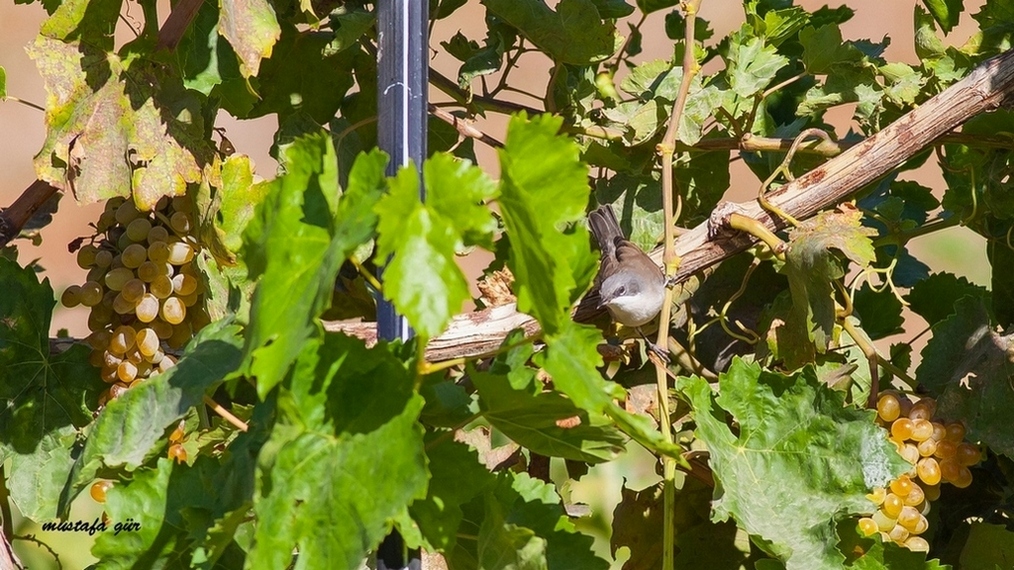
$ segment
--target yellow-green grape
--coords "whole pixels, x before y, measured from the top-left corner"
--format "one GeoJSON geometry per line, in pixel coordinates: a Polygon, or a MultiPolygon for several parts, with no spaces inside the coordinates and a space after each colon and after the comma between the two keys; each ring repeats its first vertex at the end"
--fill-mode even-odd
{"type": "Polygon", "coordinates": [[[911,444],[905,444],[900,453],[908,462],[914,465],[919,461],[920,457],[918,449],[915,445],[911,444]]]}
{"type": "Polygon", "coordinates": [[[107,250],[101,250],[96,253],[94,263],[95,267],[100,268],[106,268],[110,267],[114,257],[113,253],[107,250]]]}
{"type": "Polygon", "coordinates": [[[917,447],[921,456],[924,457],[928,457],[932,456],[935,452],[937,447],[938,442],[932,437],[920,442],[917,447]]]}
{"type": "Polygon", "coordinates": [[[197,309],[189,312],[192,329],[196,331],[211,323],[210,315],[202,307],[198,306],[197,309]]]}
{"type": "Polygon", "coordinates": [[[90,496],[98,503],[105,503],[108,491],[113,485],[113,481],[105,480],[94,482],[90,490],[90,496]]]}
{"type": "Polygon", "coordinates": [[[100,373],[100,377],[105,383],[110,384],[114,383],[118,381],[117,367],[103,367],[100,373]]]}
{"type": "Polygon", "coordinates": [[[125,267],[118,268],[112,269],[105,275],[105,283],[108,288],[113,291],[120,291],[127,282],[134,278],[134,274],[132,270],[125,267]]]}
{"type": "Polygon", "coordinates": [[[938,466],[940,466],[941,478],[945,481],[953,483],[959,476],[961,465],[957,463],[955,458],[941,459],[938,466]]]}
{"type": "Polygon", "coordinates": [[[159,265],[149,260],[141,264],[137,269],[137,277],[146,283],[150,283],[160,275],[162,270],[159,265]]]}
{"type": "Polygon", "coordinates": [[[178,325],[184,321],[186,313],[186,308],[182,300],[176,297],[169,297],[163,301],[160,315],[163,320],[173,325],[178,325]]]}
{"type": "Polygon", "coordinates": [[[118,250],[122,251],[126,248],[133,243],[130,239],[122,229],[117,235],[119,236],[115,240],[116,246],[118,250]]]}
{"type": "Polygon", "coordinates": [[[913,420],[921,419],[929,421],[935,413],[936,409],[936,402],[931,398],[923,398],[914,404],[908,415],[909,418],[913,420]]]}
{"type": "Polygon", "coordinates": [[[871,517],[863,517],[858,522],[859,530],[861,535],[867,537],[872,536],[878,532],[879,530],[877,523],[871,517]]]}
{"type": "Polygon", "coordinates": [[[104,329],[108,326],[109,322],[108,318],[103,316],[95,311],[94,307],[92,311],[89,315],[87,321],[87,326],[90,331],[95,332],[104,329]]]}
{"type": "Polygon", "coordinates": [[[950,481],[953,486],[960,488],[966,488],[972,483],[973,477],[968,467],[963,465],[959,466],[959,470],[957,475],[954,479],[950,481]]]}
{"type": "Polygon", "coordinates": [[[889,486],[892,493],[902,498],[906,497],[911,492],[914,485],[908,476],[903,475],[891,482],[889,486]]]}
{"type": "Polygon", "coordinates": [[[114,330],[109,342],[109,351],[117,355],[123,355],[134,346],[136,338],[136,331],[131,327],[126,325],[122,325],[114,330]]]}
{"type": "Polygon", "coordinates": [[[897,523],[896,519],[889,517],[880,510],[878,510],[873,514],[871,518],[877,525],[879,530],[885,532],[890,531],[897,523]]]}
{"type": "Polygon", "coordinates": [[[191,339],[193,335],[190,327],[186,324],[179,324],[174,327],[173,335],[166,341],[169,346],[175,349],[180,349],[185,346],[187,342],[191,339]]]}
{"type": "Polygon", "coordinates": [[[933,457],[927,457],[919,460],[916,466],[916,471],[920,480],[927,485],[935,485],[939,483],[941,479],[943,471],[943,465],[938,463],[933,457]]]}
{"type": "Polygon", "coordinates": [[[887,492],[885,488],[881,487],[874,488],[872,493],[866,495],[866,498],[878,506],[882,504],[886,498],[887,492]]]}
{"type": "MultiPolygon", "coordinates": [[[[140,279],[135,278],[125,283],[121,291],[121,295],[129,302],[134,303],[146,293],[146,288],[144,282],[140,279]]],[[[130,308],[134,308],[132,304],[130,308]]]]}
{"type": "Polygon", "coordinates": [[[929,544],[925,539],[919,536],[910,536],[904,541],[903,546],[914,552],[929,552],[929,544]]]}
{"type": "Polygon", "coordinates": [[[165,355],[163,351],[159,348],[155,353],[145,359],[151,364],[155,365],[159,364],[162,359],[163,359],[165,355]]]}
{"type": "Polygon", "coordinates": [[[109,395],[109,399],[116,399],[120,397],[128,388],[128,386],[119,382],[114,384],[110,387],[108,391],[109,395]]]}
{"type": "Polygon", "coordinates": [[[898,441],[903,442],[911,438],[912,434],[913,422],[905,416],[894,421],[891,426],[891,435],[898,441]]]}
{"type": "Polygon", "coordinates": [[[191,200],[185,196],[176,196],[171,199],[171,203],[173,210],[188,213],[192,211],[193,207],[191,200]]]}
{"type": "Polygon", "coordinates": [[[904,504],[910,506],[919,506],[925,499],[925,494],[921,486],[917,484],[913,484],[910,493],[904,497],[904,504]]]}
{"type": "Polygon", "coordinates": [[[172,278],[174,292],[180,296],[186,296],[196,292],[198,284],[197,279],[193,276],[188,274],[180,273],[172,278]]]}
{"type": "Polygon", "coordinates": [[[126,359],[136,365],[141,363],[144,359],[139,351],[136,346],[136,337],[135,339],[135,346],[124,355],[126,359]]]}
{"type": "Polygon", "coordinates": [[[952,423],[946,425],[946,439],[952,441],[957,444],[963,441],[966,433],[965,427],[960,423],[952,423]]]}
{"type": "Polygon", "coordinates": [[[141,329],[137,334],[135,342],[140,353],[147,359],[154,355],[159,349],[159,339],[155,330],[149,327],[141,329]]]}
{"type": "Polygon", "coordinates": [[[912,432],[911,439],[918,442],[925,441],[931,437],[933,430],[932,424],[926,419],[919,418],[919,419],[912,420],[912,432]]]}
{"type": "Polygon", "coordinates": [[[147,293],[140,298],[135,307],[135,314],[140,321],[144,323],[149,323],[156,319],[159,309],[159,301],[153,294],[147,293]]]}
{"type": "Polygon", "coordinates": [[[146,218],[140,217],[130,222],[126,228],[126,233],[131,240],[135,242],[141,242],[146,240],[152,227],[151,222],[146,218]]]}
{"type": "Polygon", "coordinates": [[[128,360],[122,360],[117,369],[117,375],[121,382],[130,383],[137,375],[137,366],[128,360]]]}
{"type": "Polygon", "coordinates": [[[910,532],[903,526],[897,523],[888,533],[889,537],[895,542],[900,544],[904,542],[910,536],[910,532]]]}
{"type": "Polygon", "coordinates": [[[914,532],[918,525],[919,520],[922,516],[920,512],[915,508],[911,506],[904,506],[898,516],[898,524],[903,525],[909,532],[914,532]]]}
{"type": "Polygon", "coordinates": [[[938,442],[940,442],[944,440],[946,436],[946,428],[942,423],[938,422],[932,422],[933,429],[933,433],[931,438],[938,442]]]}
{"type": "Polygon", "coordinates": [[[96,350],[104,350],[108,345],[109,340],[111,336],[111,332],[104,330],[94,332],[85,338],[85,342],[92,348],[96,350]]]}
{"type": "Polygon", "coordinates": [[[954,458],[956,456],[958,444],[956,442],[946,439],[938,442],[934,455],[936,457],[942,460],[954,458]]]}
{"type": "Polygon", "coordinates": [[[881,508],[886,515],[892,518],[898,518],[903,509],[904,505],[902,499],[893,493],[889,493],[885,498],[884,502],[881,506],[881,508]]]}
{"type": "Polygon", "coordinates": [[[113,309],[117,314],[124,315],[134,312],[135,302],[128,301],[121,293],[117,294],[113,303],[113,309]]]}
{"type": "Polygon", "coordinates": [[[104,350],[101,354],[102,358],[101,366],[109,368],[114,368],[118,366],[123,359],[121,353],[119,356],[113,353],[108,350],[104,350]]]}
{"type": "Polygon", "coordinates": [[[885,393],[878,398],[877,411],[880,418],[881,419],[886,422],[891,422],[898,418],[900,413],[900,404],[897,398],[893,394],[885,393]]]}
{"type": "Polygon", "coordinates": [[[199,296],[196,292],[186,295],[180,297],[186,307],[192,307],[197,303],[199,296]]]}
{"type": "Polygon", "coordinates": [[[160,372],[164,372],[174,367],[176,363],[175,359],[171,356],[165,355],[158,364],[158,369],[160,372]]]}
{"type": "Polygon", "coordinates": [[[131,243],[122,252],[121,257],[125,267],[135,269],[139,267],[143,262],[147,260],[147,250],[143,245],[136,243],[131,243]]]}
{"type": "Polygon", "coordinates": [[[173,265],[182,265],[190,262],[193,258],[194,252],[192,247],[186,242],[179,241],[169,244],[169,251],[168,262],[173,265]]]}
{"type": "Polygon", "coordinates": [[[191,227],[189,217],[183,212],[177,211],[170,219],[170,225],[175,232],[180,235],[185,235],[189,233],[191,227]]]}
{"type": "Polygon", "coordinates": [[[153,226],[148,233],[147,238],[148,244],[153,244],[157,242],[164,242],[168,241],[169,233],[164,226],[158,225],[160,226],[153,226]]]}
{"type": "Polygon", "coordinates": [[[83,269],[88,269],[93,266],[99,249],[90,244],[84,246],[79,249],[76,258],[78,266],[83,269]]]}
{"type": "Polygon", "coordinates": [[[148,258],[157,264],[166,263],[169,257],[170,250],[169,249],[169,245],[163,241],[157,241],[148,246],[148,258]]]}
{"type": "Polygon", "coordinates": [[[86,275],[86,281],[94,281],[98,283],[104,282],[104,277],[106,273],[106,269],[98,267],[94,267],[88,271],[86,275]]]}
{"type": "Polygon", "coordinates": [[[115,215],[116,222],[123,226],[127,226],[135,219],[141,215],[132,202],[125,202],[117,208],[115,215]]]}
{"type": "Polygon", "coordinates": [[[104,233],[116,223],[115,216],[115,211],[109,211],[107,210],[101,214],[96,224],[97,232],[104,233]]]}
{"type": "Polygon", "coordinates": [[[975,445],[968,442],[962,442],[957,446],[955,458],[958,463],[963,466],[975,466],[981,459],[981,452],[975,445]]]}
{"type": "Polygon", "coordinates": [[[72,308],[81,304],[82,296],[81,297],[82,289],[79,285],[71,285],[65,289],[61,296],[61,304],[68,308],[72,308]]]}
{"type": "Polygon", "coordinates": [[[928,528],[928,519],[924,515],[920,513],[919,517],[912,532],[914,534],[921,534],[925,532],[928,528]]]}
{"type": "Polygon", "coordinates": [[[167,299],[174,291],[173,281],[166,275],[162,274],[155,278],[151,283],[150,289],[153,295],[160,299],[167,299]]]}
{"type": "Polygon", "coordinates": [[[108,309],[108,314],[112,319],[112,309],[115,298],[118,294],[118,291],[109,290],[104,293],[103,298],[99,306],[103,307],[108,309]]]}
{"type": "Polygon", "coordinates": [[[94,307],[100,304],[103,298],[103,289],[99,283],[92,281],[87,281],[80,287],[80,303],[88,307],[94,307]]]}
{"type": "MultiPolygon", "coordinates": [[[[172,325],[160,320],[155,320],[148,325],[155,331],[160,340],[168,340],[173,334],[174,330],[172,325]]],[[[157,299],[156,304],[157,306],[157,299]]]]}
{"type": "Polygon", "coordinates": [[[89,362],[93,367],[100,368],[103,366],[104,360],[104,351],[98,350],[92,350],[89,355],[89,362]]]}
{"type": "Polygon", "coordinates": [[[926,500],[926,504],[928,504],[939,499],[940,495],[940,486],[938,483],[937,485],[927,486],[924,489],[926,500]]]}

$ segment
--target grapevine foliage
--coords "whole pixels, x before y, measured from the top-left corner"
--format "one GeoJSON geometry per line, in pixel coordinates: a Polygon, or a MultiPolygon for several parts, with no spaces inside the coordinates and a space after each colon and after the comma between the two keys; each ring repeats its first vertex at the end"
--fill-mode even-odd
{"type": "MultiPolygon", "coordinates": [[[[89,282],[60,293],[65,303],[92,306],[89,343],[49,338],[56,293],[38,263],[18,263],[17,241],[0,249],[0,458],[4,499],[37,524],[67,519],[90,486],[109,523],[137,522],[132,532],[100,532],[90,549],[97,568],[360,568],[393,530],[453,570],[514,568],[911,569],[1002,567],[1014,551],[1008,504],[1014,463],[1012,340],[1014,301],[1010,153],[1014,114],[1006,108],[975,118],[844,200],[677,286],[670,314],[673,357],[659,402],[655,366],[603,322],[574,311],[593,283],[599,259],[583,219],[591,206],[610,203],[631,240],[649,250],[665,231],[662,191],[678,195],[681,226],[705,224],[730,186],[730,162],[741,158],[766,192],[795,179],[894,122],[1011,47],[1013,0],[988,0],[972,15],[957,0],[925,0],[914,7],[916,63],[886,60],[890,40],[844,39],[840,27],[855,15],[849,6],[808,11],[787,0],[743,0],[743,24],[721,39],[695,13],[699,0],[429,0],[434,26],[454,23],[472,9],[486,15],[431,48],[460,63],[456,76],[430,75],[455,110],[430,117],[429,158],[387,177],[388,157],[376,147],[376,3],[358,1],[227,0],[199,3],[188,25],[171,32],[154,1],[142,0],[136,37],[115,36],[122,0],[43,0],[48,17],[28,51],[46,84],[45,140],[35,159],[36,176],[82,203],[108,201],[84,250],[89,282]],[[920,536],[913,542],[893,517],[901,499],[868,499],[926,472],[938,438],[889,435],[909,412],[875,421],[871,394],[893,388],[936,399],[936,414],[966,438],[960,483],[904,507],[920,536]],[[985,238],[993,275],[987,287],[930,267],[907,248],[912,239],[959,224],[985,238]],[[436,360],[433,342],[453,324],[481,323],[486,313],[455,319],[470,300],[482,308],[508,304],[534,319],[540,333],[502,330],[500,349],[436,360]],[[583,516],[571,493],[581,478],[633,460],[635,446],[651,452],[638,469],[665,475],[658,487],[613,489],[616,510],[583,516]],[[242,119],[274,116],[277,173],[258,172],[214,124],[220,112],[242,119]],[[417,333],[411,342],[367,342],[352,321],[374,321],[378,297],[391,302],[417,333]],[[492,256],[475,300],[457,257],[477,249],[492,256]],[[524,87],[512,72],[523,56],[552,62],[545,84],[524,87]],[[156,337],[133,302],[149,298],[172,323],[156,337]],[[916,167],[939,167],[947,188],[928,188],[908,179],[916,167]],[[854,130],[833,134],[825,112],[849,104],[854,130]],[[947,33],[969,16],[980,28],[964,45],[952,46],[947,33]],[[471,118],[511,113],[502,132],[479,133],[471,118]],[[830,135],[784,159],[793,139],[814,129],[830,135]],[[151,252],[180,245],[188,256],[171,265],[151,252]],[[646,44],[666,46],[673,57],[652,60],[641,56],[646,44]],[[671,185],[657,153],[676,149],[671,185]],[[477,145],[496,146],[495,165],[477,160],[477,145]],[[928,325],[929,340],[918,355],[912,337],[928,325]],[[156,299],[156,274],[173,285],[156,299]],[[143,356],[131,353],[135,334],[146,343],[143,356]]],[[[55,207],[48,204],[20,235],[35,240],[55,207]]],[[[0,100],[13,96],[0,67],[0,100]]]]}

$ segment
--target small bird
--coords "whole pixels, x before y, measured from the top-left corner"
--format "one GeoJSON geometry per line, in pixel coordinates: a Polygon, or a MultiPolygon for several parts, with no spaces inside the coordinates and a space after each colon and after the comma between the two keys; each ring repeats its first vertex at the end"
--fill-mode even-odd
{"type": "Polygon", "coordinates": [[[605,307],[615,322],[637,329],[653,349],[659,351],[645,336],[640,327],[649,322],[660,312],[665,298],[666,280],[660,268],[636,245],[625,238],[610,205],[603,205],[589,213],[589,226],[601,250],[600,269],[595,283],[599,291],[599,307],[605,307]]]}

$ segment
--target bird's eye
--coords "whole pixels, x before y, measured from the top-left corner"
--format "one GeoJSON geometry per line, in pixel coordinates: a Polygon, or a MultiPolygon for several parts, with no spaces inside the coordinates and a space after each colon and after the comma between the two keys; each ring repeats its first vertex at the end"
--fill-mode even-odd
{"type": "Polygon", "coordinates": [[[625,287],[622,286],[615,290],[615,297],[620,297],[624,295],[625,295],[625,287]]]}

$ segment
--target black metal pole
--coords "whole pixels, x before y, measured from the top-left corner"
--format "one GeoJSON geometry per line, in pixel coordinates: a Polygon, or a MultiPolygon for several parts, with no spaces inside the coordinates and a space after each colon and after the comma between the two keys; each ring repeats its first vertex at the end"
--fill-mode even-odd
{"type": "MultiPolygon", "coordinates": [[[[401,167],[412,161],[420,171],[420,198],[425,199],[421,168],[426,152],[427,128],[428,50],[428,0],[379,0],[377,4],[378,58],[378,139],[380,148],[391,156],[387,174],[391,177],[401,167]]],[[[419,550],[408,552],[401,536],[395,531],[385,538],[377,553],[378,570],[422,570],[419,550]]],[[[407,340],[414,335],[405,318],[397,314],[389,302],[378,298],[377,317],[379,338],[387,340],[399,339],[407,340]]]]}

